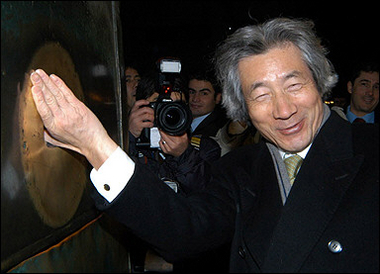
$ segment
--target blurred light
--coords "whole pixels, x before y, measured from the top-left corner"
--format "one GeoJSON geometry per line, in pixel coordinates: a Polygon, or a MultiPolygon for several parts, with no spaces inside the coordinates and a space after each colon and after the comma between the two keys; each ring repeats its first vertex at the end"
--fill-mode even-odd
{"type": "Polygon", "coordinates": [[[100,64],[99,65],[95,65],[92,69],[92,73],[94,77],[108,76],[107,75],[107,69],[104,65],[100,64]]]}

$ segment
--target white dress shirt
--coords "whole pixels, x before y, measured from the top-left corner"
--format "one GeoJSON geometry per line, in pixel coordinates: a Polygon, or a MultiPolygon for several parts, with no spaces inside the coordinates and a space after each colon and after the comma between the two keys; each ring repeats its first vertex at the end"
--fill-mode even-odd
{"type": "Polygon", "coordinates": [[[94,167],[90,174],[90,178],[93,184],[97,190],[107,201],[111,203],[125,187],[132,176],[135,168],[135,164],[131,158],[130,158],[119,146],[103,164],[97,171],[94,167]]]}

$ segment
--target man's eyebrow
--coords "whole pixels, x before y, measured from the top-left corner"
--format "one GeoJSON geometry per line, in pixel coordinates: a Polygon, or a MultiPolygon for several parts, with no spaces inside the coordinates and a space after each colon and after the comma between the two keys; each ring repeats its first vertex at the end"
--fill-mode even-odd
{"type": "MultiPolygon", "coordinates": [[[[198,91],[199,92],[206,91],[210,92],[212,91],[208,88],[204,88],[199,90],[198,91]]],[[[196,91],[198,90],[196,90],[192,88],[187,88],[192,91],[196,91]]]]}
{"type": "Polygon", "coordinates": [[[258,88],[262,86],[264,86],[264,82],[255,82],[251,85],[250,89],[250,93],[251,92],[258,88]]]}
{"type": "Polygon", "coordinates": [[[371,81],[367,79],[362,79],[358,82],[363,82],[370,83],[371,81]]]}
{"type": "Polygon", "coordinates": [[[284,79],[287,80],[294,77],[298,77],[302,75],[303,74],[299,71],[295,70],[291,72],[286,75],[285,75],[284,79]]]}

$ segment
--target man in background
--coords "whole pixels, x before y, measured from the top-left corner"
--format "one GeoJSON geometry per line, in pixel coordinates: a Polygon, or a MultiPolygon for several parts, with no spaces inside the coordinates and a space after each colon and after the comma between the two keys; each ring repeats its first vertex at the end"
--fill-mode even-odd
{"type": "Polygon", "coordinates": [[[224,126],[227,121],[224,109],[220,105],[222,98],[221,90],[219,89],[217,84],[210,72],[200,71],[189,76],[188,90],[189,92],[189,106],[193,116],[193,121],[191,127],[192,135],[199,135],[208,137],[211,136],[215,136],[219,129],[224,126]]]}
{"type": "Polygon", "coordinates": [[[379,112],[377,107],[379,102],[379,71],[378,64],[374,62],[367,62],[365,63],[361,63],[355,67],[347,84],[347,92],[351,95],[350,104],[347,109],[346,115],[349,122],[361,122],[372,123],[379,122],[379,112]]]}

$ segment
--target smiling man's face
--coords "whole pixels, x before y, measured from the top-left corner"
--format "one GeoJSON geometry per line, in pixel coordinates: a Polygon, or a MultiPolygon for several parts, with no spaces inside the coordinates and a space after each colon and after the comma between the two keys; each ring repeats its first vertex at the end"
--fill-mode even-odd
{"type": "Polygon", "coordinates": [[[221,101],[221,93],[216,94],[215,90],[212,84],[209,81],[193,79],[189,81],[188,89],[189,87],[189,106],[191,110],[193,117],[194,118],[202,116],[212,112],[217,104],[221,101]]]}
{"type": "Polygon", "coordinates": [[[241,83],[244,96],[248,109],[250,118],[253,124],[265,138],[286,152],[296,153],[301,151],[311,144],[320,126],[323,116],[323,103],[314,81],[310,70],[302,59],[300,50],[292,44],[287,44],[270,50],[263,54],[253,56],[242,59],[239,63],[239,70],[241,83]]]}
{"type": "Polygon", "coordinates": [[[348,91],[351,95],[351,101],[350,103],[351,107],[351,111],[356,115],[360,117],[372,112],[375,109],[379,102],[379,72],[366,72],[362,71],[357,79],[356,78],[353,84],[350,81],[347,85],[348,91]]]}

